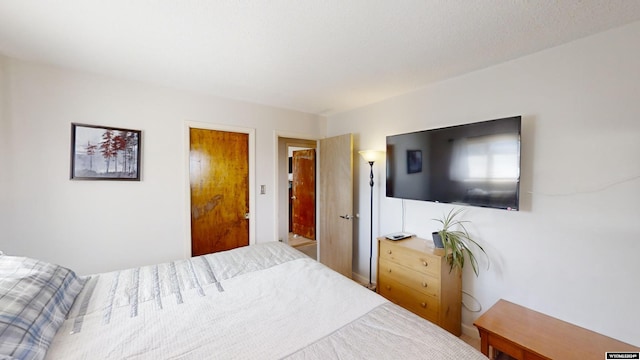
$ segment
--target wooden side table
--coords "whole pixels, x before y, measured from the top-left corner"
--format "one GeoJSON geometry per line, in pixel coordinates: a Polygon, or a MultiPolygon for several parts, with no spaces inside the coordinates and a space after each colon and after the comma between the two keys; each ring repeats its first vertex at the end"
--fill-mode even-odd
{"type": "Polygon", "coordinates": [[[606,358],[605,352],[629,352],[637,354],[640,348],[628,344],[543,314],[504,300],[500,300],[473,323],[479,329],[481,340],[481,351],[491,359],[496,359],[499,355],[519,360],[540,359],[593,359],[600,360],[606,358]]]}

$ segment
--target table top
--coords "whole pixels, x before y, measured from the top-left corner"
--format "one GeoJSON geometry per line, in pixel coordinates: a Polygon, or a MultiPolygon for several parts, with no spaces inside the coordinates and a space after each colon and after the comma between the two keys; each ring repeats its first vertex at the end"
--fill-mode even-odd
{"type": "Polygon", "coordinates": [[[378,237],[378,240],[386,242],[403,246],[417,251],[442,257],[445,253],[444,254],[444,249],[439,248],[435,248],[432,241],[417,237],[413,236],[411,237],[399,240],[391,240],[384,237],[378,237]]]}
{"type": "Polygon", "coordinates": [[[480,329],[502,337],[519,345],[529,351],[553,359],[605,359],[605,352],[639,352],[640,348],[631,345],[549,316],[501,299],[473,323],[480,329]]]}

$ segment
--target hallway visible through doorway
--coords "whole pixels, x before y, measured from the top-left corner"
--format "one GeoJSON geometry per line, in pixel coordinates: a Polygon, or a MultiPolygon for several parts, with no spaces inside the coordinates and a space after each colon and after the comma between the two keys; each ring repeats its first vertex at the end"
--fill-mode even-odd
{"type": "Polygon", "coordinates": [[[289,245],[304,253],[315,260],[317,260],[317,244],[316,240],[307,239],[301,236],[296,235],[290,232],[288,240],[289,245]]]}
{"type": "Polygon", "coordinates": [[[297,138],[278,137],[278,186],[279,190],[278,199],[278,225],[277,236],[279,240],[297,249],[312,258],[318,260],[319,243],[316,235],[317,219],[316,212],[317,208],[316,197],[316,155],[317,141],[297,138]]]}

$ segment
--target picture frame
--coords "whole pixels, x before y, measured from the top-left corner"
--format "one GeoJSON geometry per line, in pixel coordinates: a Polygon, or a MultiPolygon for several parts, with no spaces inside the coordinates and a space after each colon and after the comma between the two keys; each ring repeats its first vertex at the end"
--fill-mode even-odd
{"type": "Polygon", "coordinates": [[[70,180],[107,180],[140,181],[141,149],[141,130],[136,130],[113,127],[85,124],[71,123],[71,157],[70,180]]]}
{"type": "Polygon", "coordinates": [[[420,173],[422,170],[422,154],[421,150],[407,150],[407,173],[411,174],[412,173],[420,173]]]}

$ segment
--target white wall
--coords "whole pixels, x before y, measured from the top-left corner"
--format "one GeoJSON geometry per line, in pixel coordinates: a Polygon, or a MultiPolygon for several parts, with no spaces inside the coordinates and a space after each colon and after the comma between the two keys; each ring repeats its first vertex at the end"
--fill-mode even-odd
{"type": "MultiPolygon", "coordinates": [[[[358,133],[356,149],[384,149],[386,135],[516,115],[523,115],[522,147],[521,212],[467,207],[465,218],[472,221],[471,231],[489,253],[491,264],[475,278],[470,268],[466,268],[463,277],[463,289],[478,299],[484,311],[501,298],[509,300],[635,345],[640,347],[640,313],[638,309],[640,266],[640,137],[640,40],[640,22],[426,87],[421,90],[353,111],[329,117],[327,136],[349,132],[358,133]]],[[[428,238],[438,224],[432,220],[448,211],[451,205],[406,200],[406,230],[428,238]]],[[[374,223],[375,235],[399,231],[402,225],[401,200],[385,198],[383,181],[377,183],[375,202],[381,207],[374,223]]],[[[354,271],[366,276],[368,272],[368,216],[359,221],[357,246],[361,249],[354,259],[354,271]]],[[[358,205],[360,214],[369,214],[368,164],[358,158],[358,205]]],[[[470,326],[479,314],[463,310],[463,323],[470,326]]],[[[376,177],[384,179],[384,166],[377,164],[376,177]]],[[[463,296],[464,302],[474,307],[473,299],[463,296]]]]}
{"type": "Polygon", "coordinates": [[[202,122],[256,128],[256,186],[267,185],[267,195],[256,195],[256,225],[258,242],[275,240],[275,214],[274,131],[308,134],[319,137],[325,133],[324,121],[312,115],[149,85],[29,63],[13,59],[6,59],[0,69],[0,84],[6,84],[2,98],[9,106],[8,114],[0,119],[2,150],[10,156],[11,165],[1,169],[8,182],[1,190],[7,193],[0,204],[0,212],[6,222],[0,233],[0,249],[10,254],[23,254],[62,264],[84,274],[159,262],[184,257],[187,242],[186,175],[184,133],[185,121],[202,122]],[[97,181],[69,181],[70,122],[87,123],[143,130],[142,182],[97,181]]]}
{"type": "MultiPolygon", "coordinates": [[[[8,203],[8,199],[7,197],[9,193],[8,185],[9,161],[8,153],[9,143],[8,132],[9,134],[9,125],[5,120],[8,109],[6,105],[8,101],[5,95],[5,87],[7,83],[4,69],[5,59],[1,54],[0,56],[0,204],[8,203]]],[[[0,205],[0,233],[7,228],[8,214],[9,209],[7,207],[0,205]]],[[[3,251],[3,247],[0,244],[0,251],[3,251]]]]}

